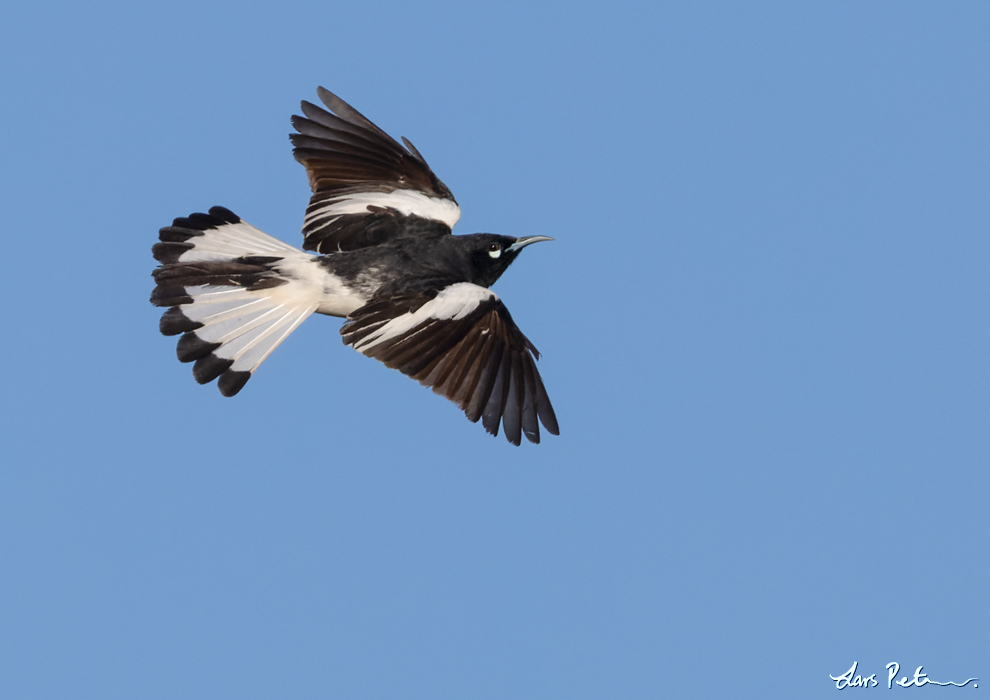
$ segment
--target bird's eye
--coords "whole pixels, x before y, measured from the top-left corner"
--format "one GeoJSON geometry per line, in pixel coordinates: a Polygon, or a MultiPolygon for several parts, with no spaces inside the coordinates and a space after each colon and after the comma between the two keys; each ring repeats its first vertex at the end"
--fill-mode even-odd
{"type": "Polygon", "coordinates": [[[493,258],[499,258],[502,252],[500,244],[496,243],[491,243],[488,247],[488,254],[493,258]]]}

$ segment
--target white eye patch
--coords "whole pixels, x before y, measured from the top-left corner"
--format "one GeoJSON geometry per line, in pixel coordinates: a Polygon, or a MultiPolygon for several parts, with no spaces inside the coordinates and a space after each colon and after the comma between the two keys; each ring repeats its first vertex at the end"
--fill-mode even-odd
{"type": "Polygon", "coordinates": [[[502,252],[501,246],[496,245],[498,244],[493,244],[494,248],[489,248],[488,253],[491,258],[495,259],[499,258],[502,252]]]}

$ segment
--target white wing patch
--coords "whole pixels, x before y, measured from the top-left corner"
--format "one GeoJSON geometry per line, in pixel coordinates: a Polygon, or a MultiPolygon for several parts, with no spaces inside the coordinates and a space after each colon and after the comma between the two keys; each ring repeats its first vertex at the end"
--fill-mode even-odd
{"type": "Polygon", "coordinates": [[[441,222],[452,228],[459,219],[461,214],[459,206],[450,199],[429,196],[417,190],[407,189],[397,189],[390,192],[362,192],[346,194],[323,201],[307,212],[304,222],[304,228],[308,228],[319,220],[330,218],[329,224],[338,217],[350,214],[369,214],[369,207],[379,207],[393,209],[407,216],[415,216],[441,222]]]}
{"type": "Polygon", "coordinates": [[[499,297],[488,289],[474,284],[465,282],[452,285],[444,289],[434,298],[412,313],[407,313],[391,320],[354,344],[354,349],[364,352],[381,343],[406,334],[432,319],[441,320],[457,321],[469,315],[482,303],[499,297]]]}

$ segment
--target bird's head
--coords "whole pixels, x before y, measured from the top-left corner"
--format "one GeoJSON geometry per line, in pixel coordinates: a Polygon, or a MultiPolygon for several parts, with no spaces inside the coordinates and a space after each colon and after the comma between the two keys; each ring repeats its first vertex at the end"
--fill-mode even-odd
{"type": "Polygon", "coordinates": [[[472,281],[483,286],[488,287],[494,283],[515,259],[524,247],[537,242],[554,240],[546,236],[533,236],[518,238],[494,234],[483,233],[459,237],[465,240],[475,274],[472,281]]]}

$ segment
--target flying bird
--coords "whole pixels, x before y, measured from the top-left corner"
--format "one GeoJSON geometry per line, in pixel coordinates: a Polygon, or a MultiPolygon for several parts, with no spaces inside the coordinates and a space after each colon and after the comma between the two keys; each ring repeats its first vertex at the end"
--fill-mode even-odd
{"type": "Polygon", "coordinates": [[[152,251],[160,265],[154,272],[153,305],[167,308],[160,320],[161,333],[178,337],[177,354],[180,362],[193,362],[193,376],[200,384],[217,380],[222,396],[237,395],[261,364],[289,334],[313,313],[346,318],[340,330],[344,344],[409,376],[457,404],[472,422],[480,420],[487,431],[497,436],[500,423],[509,442],[518,446],[524,433],[530,442],[540,443],[540,421],[549,433],[559,435],[557,419],[535,363],[540,353],[516,326],[501,299],[489,289],[527,245],[552,239],[546,236],[513,237],[486,233],[451,235],[461,210],[450,190],[433,172],[419,151],[403,136],[401,145],[336,95],[320,87],[317,94],[327,109],[302,101],[303,116],[292,116],[294,156],[307,170],[312,195],[304,217],[302,250],[261,232],[222,206],[176,219],[161,230],[152,251]]]}

